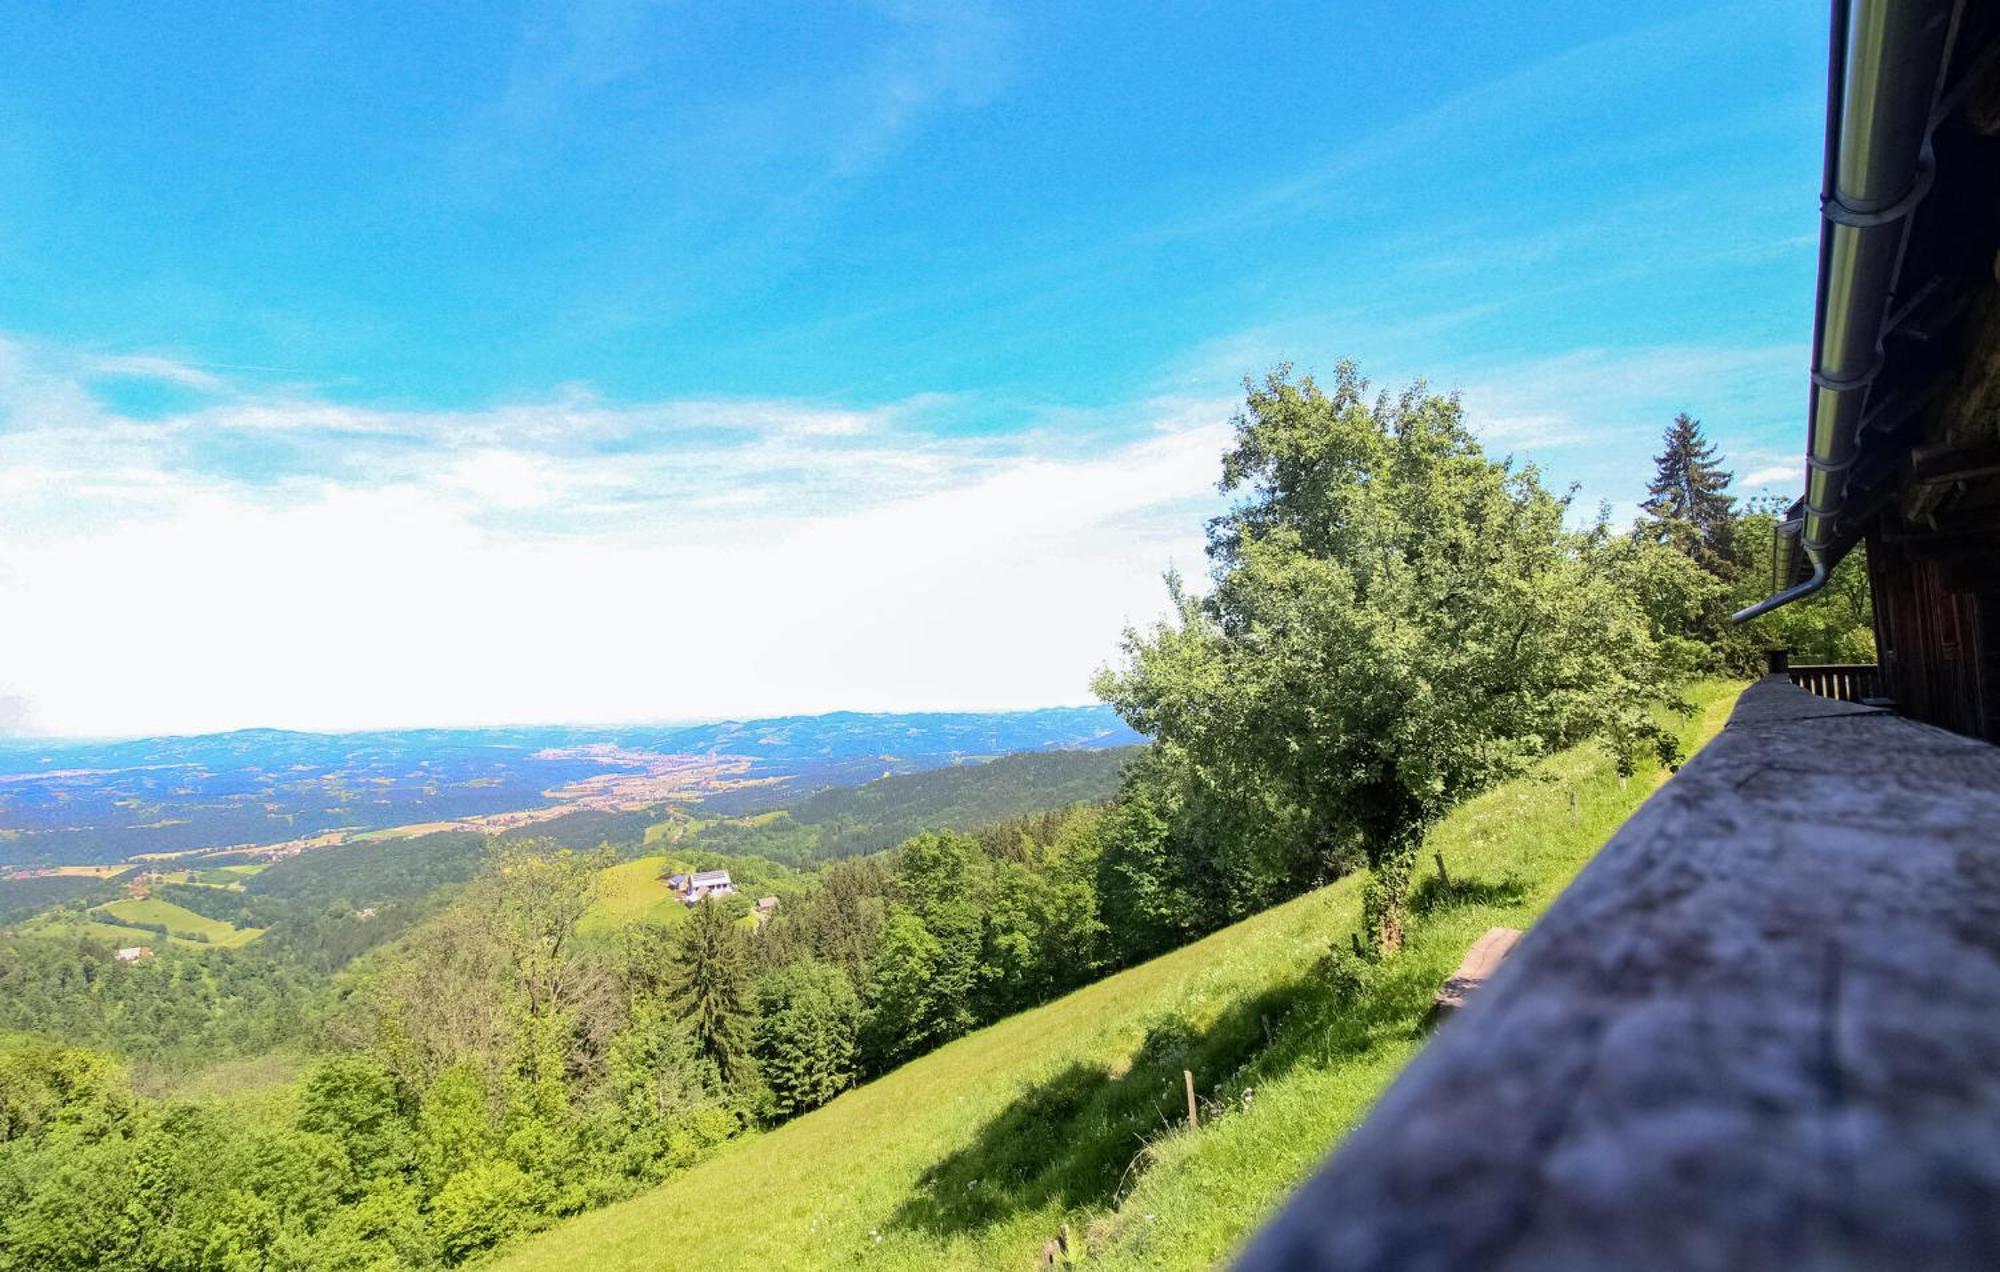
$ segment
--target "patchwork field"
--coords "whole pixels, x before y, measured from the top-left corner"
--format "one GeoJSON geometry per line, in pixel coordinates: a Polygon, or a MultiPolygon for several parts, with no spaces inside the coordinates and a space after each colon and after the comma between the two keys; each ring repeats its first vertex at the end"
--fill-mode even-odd
{"type": "MultiPolygon", "coordinates": [[[[1474,939],[1489,926],[1527,927],[1662,779],[1659,769],[1622,783],[1609,756],[1594,744],[1565,753],[1458,809],[1426,842],[1405,952],[1382,966],[1339,955],[1360,923],[1361,878],[1352,877],[1250,918],[1197,943],[963,1038],[776,1130],[741,1140],[650,1193],[564,1223],[501,1258],[502,1269],[722,1267],[994,1268],[1031,1266],[1044,1243],[1064,1230],[1090,1267],[1199,1268],[1222,1262],[1357,1121],[1422,1043],[1431,995],[1474,939]],[[1202,1128],[1187,1129],[1182,1070],[1193,1071],[1202,1095],[1202,1128]],[[686,1215],[729,1215],[727,1223],[689,1224],[686,1215]],[[1431,854],[1445,856],[1452,882],[1440,879],[1431,854]]],[[[1695,696],[1699,711],[1680,731],[1690,753],[1724,724],[1740,685],[1705,685],[1695,696]]]]}

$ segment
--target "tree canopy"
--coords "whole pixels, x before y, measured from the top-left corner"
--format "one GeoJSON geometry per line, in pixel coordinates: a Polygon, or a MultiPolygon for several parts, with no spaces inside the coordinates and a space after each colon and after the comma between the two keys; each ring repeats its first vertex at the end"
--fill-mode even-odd
{"type": "Polygon", "coordinates": [[[1732,552],[1734,498],[1726,493],[1733,476],[1721,468],[1714,444],[1706,438],[1700,422],[1682,411],[1665,430],[1661,453],[1655,457],[1655,474],[1648,487],[1648,497],[1641,505],[1643,515],[1636,532],[1682,551],[1718,577],[1733,578],[1736,564],[1732,552]]]}
{"type": "Polygon", "coordinates": [[[1240,502],[1209,526],[1210,589],[1199,595],[1170,579],[1174,617],[1149,631],[1127,632],[1123,666],[1100,675],[1097,690],[1184,772],[1189,804],[1282,876],[1325,877],[1359,854],[1374,870],[1369,903],[1376,941],[1387,949],[1399,944],[1404,893],[1417,838],[1456,801],[1585,736],[1602,732],[1622,747],[1672,744],[1645,709],[1672,700],[1680,668],[1662,650],[1644,613],[1608,561],[1609,535],[1566,528],[1569,500],[1545,489],[1536,470],[1487,457],[1465,422],[1459,401],[1418,384],[1373,398],[1354,364],[1340,363],[1329,386],[1280,366],[1260,382],[1249,381],[1220,486],[1240,502]]]}

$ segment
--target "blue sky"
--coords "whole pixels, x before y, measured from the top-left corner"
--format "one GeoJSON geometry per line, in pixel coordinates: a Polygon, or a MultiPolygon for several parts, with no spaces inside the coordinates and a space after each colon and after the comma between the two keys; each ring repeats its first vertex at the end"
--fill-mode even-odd
{"type": "Polygon", "coordinates": [[[0,605],[0,727],[64,732],[683,717],[801,709],[1020,706],[1079,700],[1124,623],[1156,614],[1166,565],[1193,566],[1236,383],[1278,360],[1323,368],[1348,355],[1381,384],[1421,375],[1462,391],[1482,436],[1629,514],[1662,424],[1682,408],[1702,417],[1748,484],[1795,488],[1810,320],[1826,32],[1822,4],[1762,4],[666,5],[11,7],[0,26],[21,58],[0,81],[0,605]]]}

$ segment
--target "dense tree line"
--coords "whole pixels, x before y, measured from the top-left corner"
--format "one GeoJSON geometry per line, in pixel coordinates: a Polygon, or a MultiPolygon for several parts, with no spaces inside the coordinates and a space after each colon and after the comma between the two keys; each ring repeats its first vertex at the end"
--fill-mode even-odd
{"type": "Polygon", "coordinates": [[[921,832],[941,829],[970,830],[1047,808],[1104,801],[1116,791],[1122,769],[1136,748],[1122,747],[1024,753],[820,791],[766,817],[725,819],[704,824],[681,841],[681,845],[735,856],[754,855],[799,866],[884,851],[921,832]]]}
{"type": "Polygon", "coordinates": [[[69,902],[85,908],[119,898],[123,891],[109,882],[88,876],[40,876],[16,879],[0,878],[0,927],[17,922],[59,904],[69,902]]]}
{"type": "Polygon", "coordinates": [[[1652,609],[1665,628],[1691,645],[1701,669],[1739,675],[1758,674],[1768,649],[1786,649],[1797,662],[1870,662],[1876,657],[1865,548],[1856,547],[1821,593],[1739,626],[1729,616],[1790,583],[1772,577],[1774,537],[1785,502],[1768,496],[1750,500],[1743,508],[1727,493],[1732,480],[1699,422],[1683,412],[1668,426],[1633,538],[1671,548],[1698,568],[1671,574],[1658,570],[1640,578],[1652,609]]]}
{"type": "Polygon", "coordinates": [[[33,1032],[169,1067],[259,1053],[308,1039],[325,1005],[329,988],[325,979],[253,950],[183,948],[137,963],[118,963],[106,943],[89,938],[21,939],[0,945],[0,1032],[33,1032]]]}
{"type": "MultiPolygon", "coordinates": [[[[580,927],[608,854],[579,854],[547,844],[495,842],[479,875],[396,944],[345,973],[337,1002],[320,1002],[326,1058],[307,1074],[295,1119],[275,1127],[230,1107],[134,1099],[117,1063],[94,1049],[19,1041],[0,1065],[0,1126],[14,1122],[0,1155],[0,1267],[419,1267],[460,1263],[510,1235],[627,1194],[693,1162],[739,1130],[808,1112],[850,1086],[988,1022],[1076,986],[1120,959],[1095,911],[1101,811],[1083,807],[988,828],[987,832],[922,834],[888,855],[830,865],[813,888],[758,930],[715,901],[698,905],[684,925],[627,927],[614,939],[585,940],[580,927]],[[122,1216],[114,1225],[90,1221],[106,1205],[122,1216]]],[[[297,1022],[259,1032],[246,968],[281,969],[241,951],[177,952],[146,964],[116,965],[88,943],[28,942],[0,968],[42,979],[13,1000],[79,993],[103,1000],[93,1011],[10,1022],[108,1049],[140,1027],[174,1038],[208,1038],[203,1026],[234,1030],[245,1047],[271,1046],[297,1022]],[[144,1009],[155,998],[207,1014],[184,1028],[144,1009]]]]}

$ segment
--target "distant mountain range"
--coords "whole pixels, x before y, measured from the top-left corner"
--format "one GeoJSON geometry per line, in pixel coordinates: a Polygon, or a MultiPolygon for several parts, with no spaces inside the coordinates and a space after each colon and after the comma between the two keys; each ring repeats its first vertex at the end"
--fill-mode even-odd
{"type": "Polygon", "coordinates": [[[719,810],[790,802],[806,792],[1018,752],[1124,746],[1141,740],[1106,706],[995,713],[838,713],[692,725],[401,730],[324,734],[262,729],[113,741],[0,739],[0,866],[117,862],[137,854],[313,842],[318,837],[451,823],[503,827],[568,808],[612,809],[713,801],[719,810]]]}

